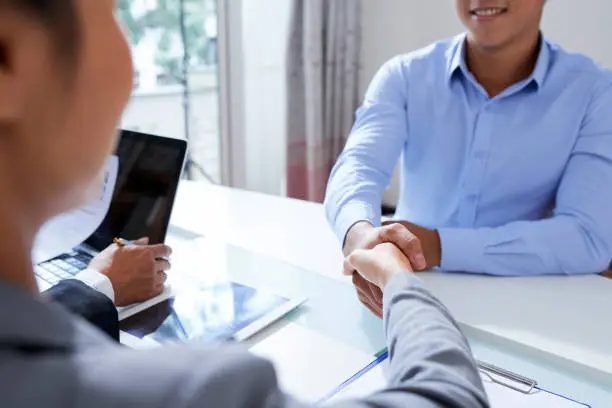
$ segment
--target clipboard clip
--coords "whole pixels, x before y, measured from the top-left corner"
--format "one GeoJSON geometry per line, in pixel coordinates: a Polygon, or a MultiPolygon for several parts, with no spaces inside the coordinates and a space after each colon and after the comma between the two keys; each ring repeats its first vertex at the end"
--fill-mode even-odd
{"type": "Polygon", "coordinates": [[[481,361],[477,361],[479,371],[494,383],[527,395],[532,393],[537,387],[538,383],[534,380],[528,378],[517,374],[505,369],[481,361]]]}

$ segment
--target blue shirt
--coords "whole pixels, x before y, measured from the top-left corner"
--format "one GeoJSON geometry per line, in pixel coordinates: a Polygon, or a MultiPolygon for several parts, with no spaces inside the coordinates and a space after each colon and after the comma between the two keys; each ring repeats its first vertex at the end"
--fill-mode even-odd
{"type": "Polygon", "coordinates": [[[355,221],[365,220],[380,226],[382,195],[400,158],[401,190],[396,217],[438,230],[442,240],[442,270],[500,275],[578,274],[606,271],[612,257],[612,74],[584,56],[568,53],[544,39],[532,76],[491,99],[470,72],[464,60],[465,35],[461,35],[409,54],[392,59],[378,72],[370,86],[346,146],[331,174],[326,197],[326,214],[341,241],[355,221]]]}

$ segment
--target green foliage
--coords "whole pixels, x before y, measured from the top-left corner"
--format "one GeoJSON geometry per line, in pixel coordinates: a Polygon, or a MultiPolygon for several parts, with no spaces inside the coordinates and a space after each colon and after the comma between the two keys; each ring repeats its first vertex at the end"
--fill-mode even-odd
{"type": "MultiPolygon", "coordinates": [[[[133,5],[133,0],[118,0],[118,15],[127,30],[132,45],[136,47],[150,30],[162,31],[157,44],[156,63],[161,68],[168,82],[181,82],[182,48],[177,46],[181,44],[180,9],[180,0],[157,0],[157,6],[144,12],[137,13],[133,5]],[[177,53],[177,47],[181,51],[177,53]]],[[[189,65],[194,66],[204,64],[209,42],[205,32],[205,22],[207,17],[215,14],[215,0],[183,0],[186,13],[185,28],[188,49],[190,56],[189,65]]]]}

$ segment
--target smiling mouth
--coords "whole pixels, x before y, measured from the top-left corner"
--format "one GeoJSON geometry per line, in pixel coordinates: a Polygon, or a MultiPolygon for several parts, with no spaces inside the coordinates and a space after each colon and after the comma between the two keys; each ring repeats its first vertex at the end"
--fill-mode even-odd
{"type": "Polygon", "coordinates": [[[492,17],[501,15],[507,12],[507,8],[498,7],[496,8],[480,8],[472,10],[470,10],[470,14],[475,17],[492,17]]]}

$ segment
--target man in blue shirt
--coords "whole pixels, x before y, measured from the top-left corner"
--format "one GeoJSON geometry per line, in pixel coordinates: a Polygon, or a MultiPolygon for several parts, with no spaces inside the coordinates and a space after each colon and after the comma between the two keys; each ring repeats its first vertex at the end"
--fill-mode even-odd
{"type": "MultiPolygon", "coordinates": [[[[438,267],[447,271],[508,275],[583,274],[605,271],[612,257],[612,74],[584,56],[567,53],[541,36],[540,26],[545,0],[455,0],[457,11],[468,33],[396,58],[386,63],[374,78],[346,146],[331,175],[326,198],[327,216],[348,254],[359,248],[371,248],[381,242],[392,242],[405,252],[416,270],[438,267]],[[382,193],[388,185],[398,159],[401,158],[401,191],[396,216],[402,223],[380,227],[382,193]]],[[[353,274],[360,298],[373,312],[380,314],[381,290],[353,274]]]]}

